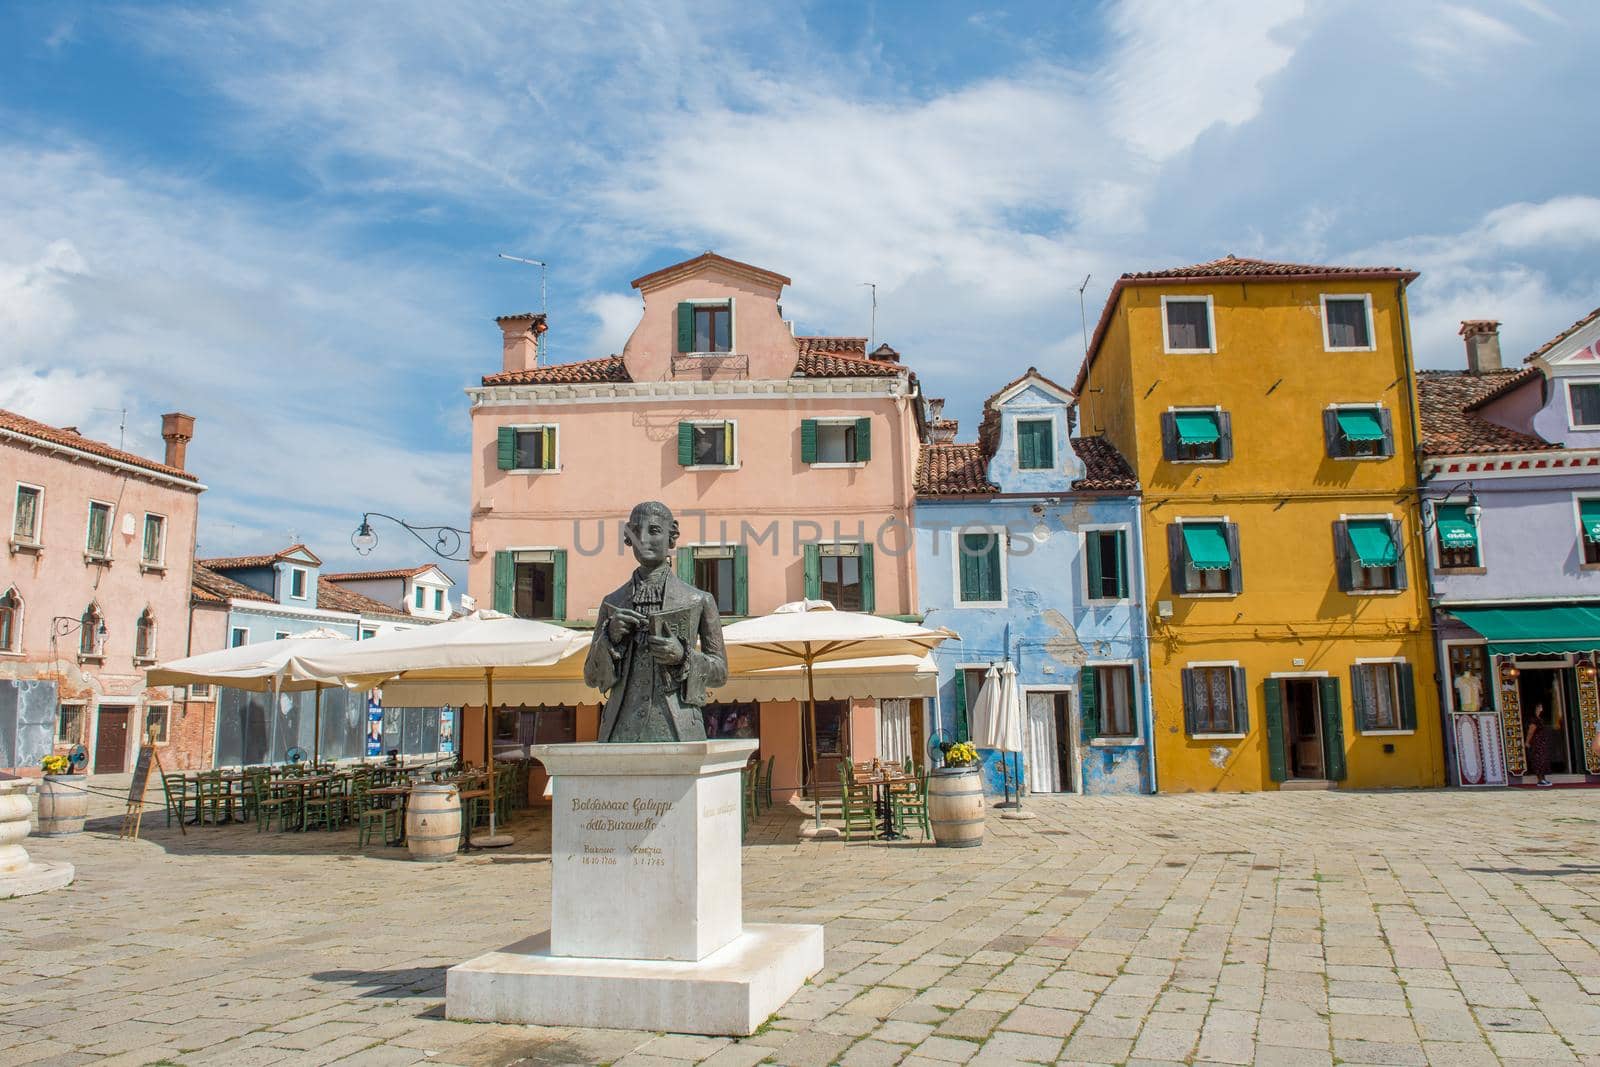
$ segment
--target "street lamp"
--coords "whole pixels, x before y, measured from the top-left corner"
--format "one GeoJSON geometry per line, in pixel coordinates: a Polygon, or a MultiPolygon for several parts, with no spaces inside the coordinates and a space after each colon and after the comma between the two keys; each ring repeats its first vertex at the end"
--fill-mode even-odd
{"type": "Polygon", "coordinates": [[[361,521],[351,537],[351,544],[360,555],[365,556],[371,553],[378,543],[378,537],[370,521],[374,517],[389,520],[404,529],[440,558],[457,562],[469,562],[470,557],[466,547],[469,542],[469,531],[446,525],[414,525],[393,516],[382,513],[368,512],[363,514],[361,521]]]}

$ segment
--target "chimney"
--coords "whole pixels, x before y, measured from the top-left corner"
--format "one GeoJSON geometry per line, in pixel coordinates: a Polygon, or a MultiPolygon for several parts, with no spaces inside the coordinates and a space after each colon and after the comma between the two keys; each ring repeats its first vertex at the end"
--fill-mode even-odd
{"type": "Polygon", "coordinates": [[[900,363],[900,354],[886,343],[881,345],[870,354],[869,358],[875,361],[890,363],[900,363]]]}
{"type": "Polygon", "coordinates": [[[1497,320],[1463,320],[1459,331],[1465,342],[1468,371],[1475,375],[1501,370],[1503,366],[1498,331],[1500,324],[1497,320]]]}
{"type": "Polygon", "coordinates": [[[164,462],[168,466],[184,470],[187,444],[192,439],[195,420],[193,416],[175,412],[162,415],[162,436],[166,444],[164,462]]]}
{"type": "Polygon", "coordinates": [[[929,443],[938,445],[953,444],[957,435],[958,427],[958,420],[942,419],[931,420],[929,427],[929,443]]]}
{"type": "Polygon", "coordinates": [[[538,338],[547,328],[545,314],[525,313],[498,317],[496,321],[503,333],[503,371],[509,372],[535,369],[538,365],[538,338]]]}
{"type": "Polygon", "coordinates": [[[926,398],[926,417],[929,423],[941,420],[945,402],[943,398],[931,398],[926,398]]]}

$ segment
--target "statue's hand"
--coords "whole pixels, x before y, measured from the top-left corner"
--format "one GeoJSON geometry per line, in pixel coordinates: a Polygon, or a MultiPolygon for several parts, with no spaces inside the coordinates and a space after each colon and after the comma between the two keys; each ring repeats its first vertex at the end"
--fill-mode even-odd
{"type": "Polygon", "coordinates": [[[617,608],[611,615],[607,627],[607,634],[612,644],[621,644],[626,641],[636,628],[646,621],[643,615],[630,609],[624,608],[617,608]]]}
{"type": "Polygon", "coordinates": [[[678,638],[671,636],[657,636],[649,638],[649,648],[655,662],[663,666],[672,667],[682,663],[686,655],[686,650],[682,642],[678,638]]]}

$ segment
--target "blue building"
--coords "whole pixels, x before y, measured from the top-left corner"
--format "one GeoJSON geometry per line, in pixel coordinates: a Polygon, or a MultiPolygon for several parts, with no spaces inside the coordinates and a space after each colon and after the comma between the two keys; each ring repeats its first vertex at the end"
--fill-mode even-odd
{"type": "MultiPolygon", "coordinates": [[[[416,617],[321,575],[321,560],[306,545],[296,544],[270,555],[196,560],[194,570],[190,653],[267,642],[323,629],[356,640],[435,621],[416,617]]],[[[448,751],[446,739],[455,737],[454,723],[442,721],[440,708],[384,708],[364,694],[333,687],[322,692],[320,732],[312,693],[279,693],[274,715],[271,695],[228,688],[191,687],[189,704],[215,702],[212,752],[216,766],[282,762],[292,747],[311,752],[315,743],[323,759],[350,759],[395,749],[407,755],[448,751]]]]}
{"type": "MultiPolygon", "coordinates": [[[[1138,483],[1128,463],[1103,436],[1074,437],[1075,405],[1071,392],[1032,369],[985,401],[977,443],[954,443],[956,423],[940,418],[942,401],[930,401],[930,439],[920,450],[916,484],[915,537],[920,602],[928,624],[949,627],[962,638],[938,649],[940,708],[934,728],[947,741],[968,737],[967,707],[976,699],[988,666],[1009,660],[1016,667],[1025,713],[1023,776],[1032,792],[1150,793],[1154,786],[1138,483]]],[[[1004,783],[997,754],[984,753],[985,787],[998,793],[1004,783]]]]}

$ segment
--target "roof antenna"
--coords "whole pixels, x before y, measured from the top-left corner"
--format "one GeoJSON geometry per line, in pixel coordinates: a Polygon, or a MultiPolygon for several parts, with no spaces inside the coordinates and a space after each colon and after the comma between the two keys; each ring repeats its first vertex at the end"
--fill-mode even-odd
{"type": "Polygon", "coordinates": [[[864,282],[860,285],[867,287],[871,290],[871,322],[867,347],[868,354],[872,351],[875,338],[875,325],[877,306],[876,290],[877,286],[875,282],[864,282]]]}
{"type": "Polygon", "coordinates": [[[1078,289],[1080,300],[1080,324],[1083,336],[1084,358],[1087,362],[1087,337],[1086,316],[1084,298],[1084,293],[1092,275],[1086,274],[1085,279],[1078,289]]]}
{"type": "Polygon", "coordinates": [[[125,407],[117,409],[97,407],[91,410],[102,412],[117,412],[120,414],[119,433],[119,442],[118,446],[119,450],[125,448],[125,441],[127,414],[127,410],[125,407]]]}
{"type": "MultiPolygon", "coordinates": [[[[540,294],[541,298],[540,309],[540,314],[547,317],[547,273],[548,265],[545,261],[511,255],[504,253],[498,253],[498,258],[526,265],[532,265],[540,268],[540,294]]],[[[546,359],[551,356],[548,328],[548,321],[546,321],[547,331],[540,346],[546,359]]]]}

